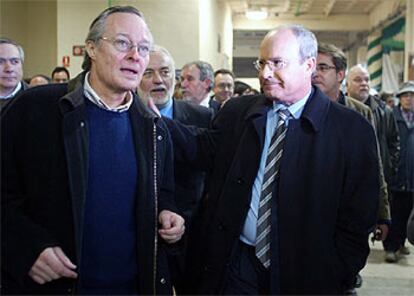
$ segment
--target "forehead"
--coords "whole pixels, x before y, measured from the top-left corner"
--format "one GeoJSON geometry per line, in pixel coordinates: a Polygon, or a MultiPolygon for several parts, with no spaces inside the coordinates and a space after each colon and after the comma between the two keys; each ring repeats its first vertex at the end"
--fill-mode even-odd
{"type": "Polygon", "coordinates": [[[369,73],[364,69],[361,68],[357,68],[353,70],[350,74],[351,78],[369,78],[369,73]]]}
{"type": "Polygon", "coordinates": [[[279,58],[290,60],[293,59],[298,59],[299,55],[299,44],[295,36],[291,30],[287,29],[283,29],[266,35],[260,46],[260,58],[264,59],[279,58]]]}
{"type": "Polygon", "coordinates": [[[229,74],[224,73],[220,73],[216,75],[215,80],[218,82],[223,81],[228,82],[232,82],[233,80],[232,76],[229,74]]]}
{"type": "Polygon", "coordinates": [[[322,63],[327,64],[329,65],[333,63],[333,59],[332,56],[324,53],[318,53],[317,58],[317,63],[322,63]]]}
{"type": "Polygon", "coordinates": [[[181,76],[192,76],[196,78],[199,78],[200,76],[200,71],[196,65],[191,65],[187,67],[183,67],[181,76]]]}
{"type": "Polygon", "coordinates": [[[56,72],[52,75],[55,77],[56,76],[63,77],[61,76],[67,77],[67,73],[64,71],[58,71],[60,72],[56,72]]]}
{"type": "Polygon", "coordinates": [[[151,52],[150,54],[150,58],[149,63],[147,68],[153,68],[151,69],[166,67],[172,67],[172,61],[170,57],[168,55],[161,51],[157,51],[155,52],[151,52]]]}
{"type": "Polygon", "coordinates": [[[12,58],[10,57],[15,57],[19,58],[20,57],[18,49],[15,45],[11,44],[0,44],[0,56],[3,57],[12,58]]]}
{"type": "Polygon", "coordinates": [[[123,34],[127,35],[132,38],[136,39],[140,41],[145,41],[152,42],[152,36],[147,25],[143,19],[137,15],[132,13],[116,13],[109,15],[106,21],[105,30],[104,29],[105,34],[117,35],[118,34],[123,34]]]}

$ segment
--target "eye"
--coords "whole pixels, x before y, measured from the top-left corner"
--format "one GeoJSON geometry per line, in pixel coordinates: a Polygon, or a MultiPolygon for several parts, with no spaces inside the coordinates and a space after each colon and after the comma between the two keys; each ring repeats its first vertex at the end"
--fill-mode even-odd
{"type": "Polygon", "coordinates": [[[145,54],[145,55],[149,53],[149,46],[147,45],[138,45],[138,50],[141,54],[145,54]]]}
{"type": "Polygon", "coordinates": [[[122,39],[115,39],[114,42],[115,46],[121,50],[127,50],[129,48],[130,42],[126,40],[122,39]]]}
{"type": "Polygon", "coordinates": [[[17,58],[13,58],[12,60],[11,58],[11,63],[14,65],[18,65],[20,62],[21,61],[17,58]]]}
{"type": "Polygon", "coordinates": [[[163,69],[165,70],[161,70],[160,73],[162,76],[167,77],[170,75],[170,70],[168,69],[163,69]]]}
{"type": "Polygon", "coordinates": [[[281,60],[273,60],[268,62],[272,63],[275,68],[281,68],[283,66],[284,62],[281,60]]]}
{"type": "Polygon", "coordinates": [[[152,70],[148,70],[144,72],[143,76],[148,78],[152,77],[153,73],[153,71],[152,70]]]}

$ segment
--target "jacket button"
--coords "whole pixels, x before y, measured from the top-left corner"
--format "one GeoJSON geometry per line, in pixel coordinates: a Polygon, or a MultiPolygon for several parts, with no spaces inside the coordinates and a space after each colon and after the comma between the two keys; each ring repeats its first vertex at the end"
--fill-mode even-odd
{"type": "Polygon", "coordinates": [[[157,138],[160,142],[163,138],[161,135],[158,135],[157,138]]]}
{"type": "Polygon", "coordinates": [[[72,289],[70,287],[68,290],[67,288],[67,293],[72,293],[72,289]]]}
{"type": "Polygon", "coordinates": [[[84,121],[81,121],[80,124],[81,127],[84,127],[85,125],[84,121]]]}
{"type": "Polygon", "coordinates": [[[237,184],[242,185],[244,184],[244,180],[242,178],[238,178],[240,179],[237,179],[237,184]]]}
{"type": "Polygon", "coordinates": [[[161,278],[160,281],[161,284],[165,284],[166,282],[165,278],[161,278]]]}

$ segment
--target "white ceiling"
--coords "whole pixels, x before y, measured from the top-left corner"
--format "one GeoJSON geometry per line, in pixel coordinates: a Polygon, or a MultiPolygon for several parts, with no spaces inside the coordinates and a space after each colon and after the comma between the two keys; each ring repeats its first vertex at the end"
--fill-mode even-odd
{"type": "Polygon", "coordinates": [[[233,16],[243,15],[247,9],[263,9],[268,11],[270,18],[279,17],[287,17],[316,18],[341,15],[347,15],[351,16],[360,15],[369,15],[373,8],[388,0],[224,0],[230,4],[233,16]]]}

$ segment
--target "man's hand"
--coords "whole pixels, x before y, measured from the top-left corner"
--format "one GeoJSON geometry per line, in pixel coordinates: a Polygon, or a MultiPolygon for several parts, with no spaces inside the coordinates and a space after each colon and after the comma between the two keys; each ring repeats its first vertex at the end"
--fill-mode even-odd
{"type": "Polygon", "coordinates": [[[154,111],[154,113],[160,117],[161,117],[161,114],[158,108],[155,104],[151,98],[150,98],[147,103],[148,107],[153,111],[154,111]]]}
{"type": "Polygon", "coordinates": [[[159,231],[161,238],[165,240],[168,244],[174,243],[180,240],[185,231],[184,220],[181,216],[177,214],[167,210],[163,210],[159,215],[159,222],[161,225],[159,231]]]}
{"type": "Polygon", "coordinates": [[[375,232],[375,240],[384,241],[386,238],[388,234],[389,228],[387,224],[377,224],[376,227],[374,234],[375,232]]]}
{"type": "Polygon", "coordinates": [[[58,279],[62,277],[77,278],[77,273],[73,271],[76,267],[64,253],[60,247],[49,247],[44,250],[39,256],[29,272],[29,276],[38,284],[44,284],[47,282],[58,279]]]}

